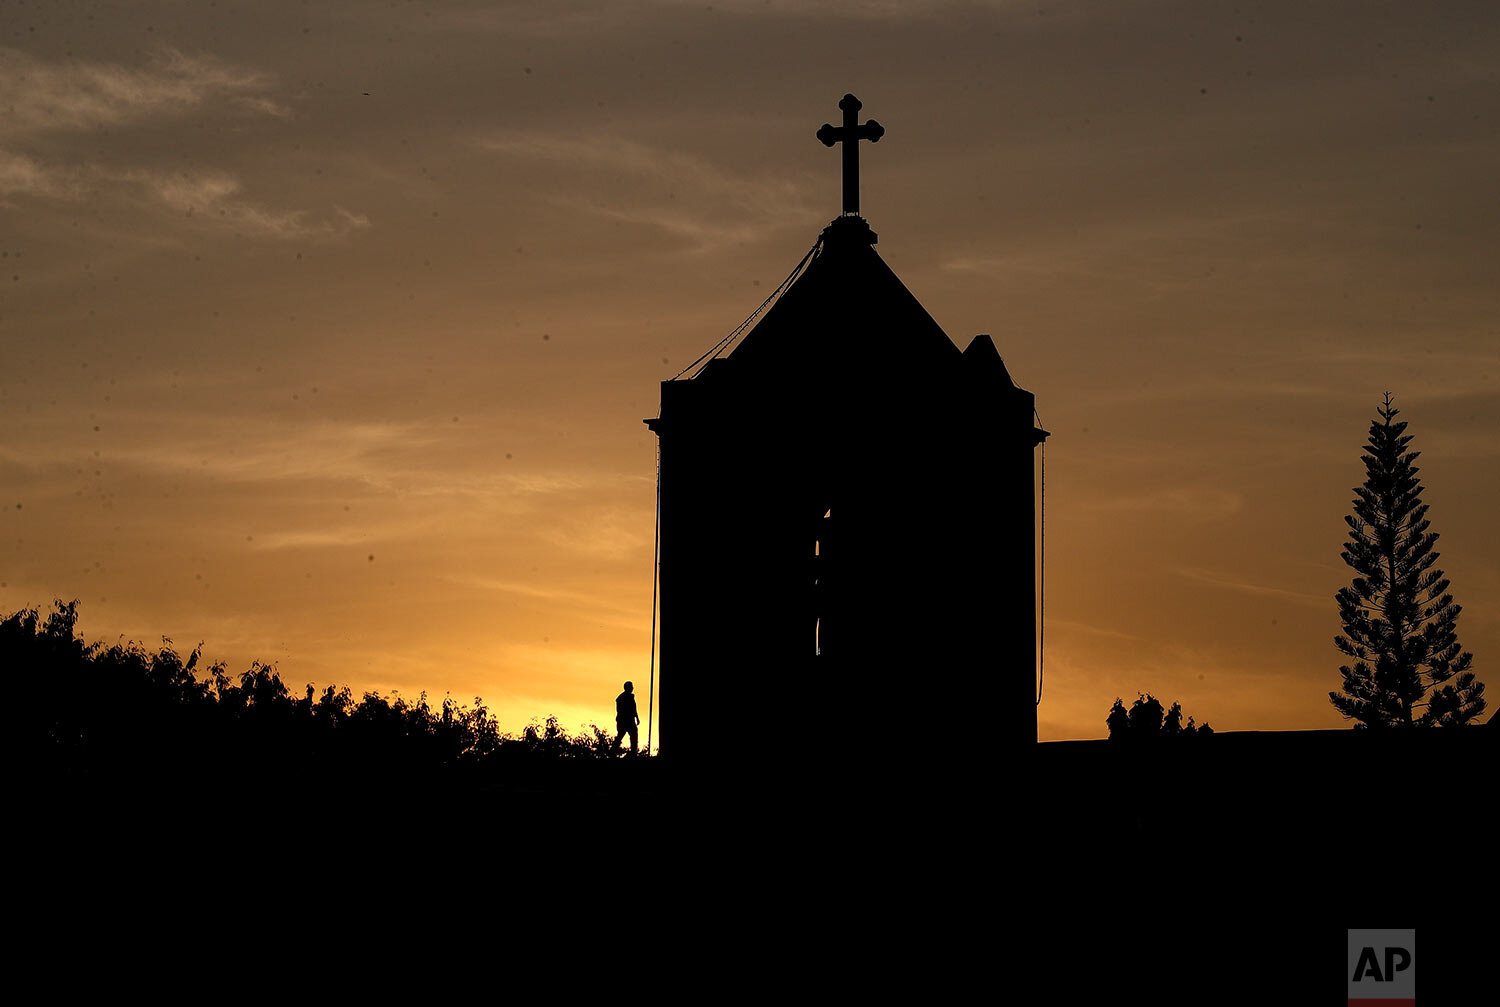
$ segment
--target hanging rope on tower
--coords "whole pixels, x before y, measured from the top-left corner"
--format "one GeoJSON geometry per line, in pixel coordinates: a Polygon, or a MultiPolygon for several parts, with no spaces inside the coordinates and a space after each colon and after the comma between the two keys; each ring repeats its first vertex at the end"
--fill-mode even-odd
{"type": "Polygon", "coordinates": [[[656,652],[657,617],[660,564],[661,490],[661,453],[659,437],[656,448],[656,479],[653,560],[653,578],[650,669],[648,708],[648,740],[646,752],[649,757],[652,752],[652,746],[654,719],[654,676],[656,652]]]}
{"type": "MultiPolygon", "coordinates": [[[[1044,681],[1045,641],[1045,438],[1040,443],[1039,515],[1039,525],[1038,576],[1039,580],[1038,599],[1038,619],[1039,629],[1038,652],[1038,676],[1036,706],[1040,706],[1044,681]]],[[[1035,406],[1033,411],[1038,429],[1045,430],[1035,406]]]]}
{"type": "MultiPolygon", "coordinates": [[[[747,318],[707,351],[671,379],[675,381],[729,349],[735,340],[782,294],[789,288],[817,256],[824,242],[821,236],[786,277],[747,318]]],[[[660,570],[661,488],[661,452],[659,436],[656,451],[656,489],[653,561],[652,624],[651,632],[647,754],[651,753],[654,731],[654,687],[660,570]]]]}
{"type": "Polygon", "coordinates": [[[788,275],[747,318],[716,344],[671,379],[676,382],[699,365],[727,350],[734,340],[776,299],[789,288],[822,247],[824,238],[820,237],[788,275]]]}

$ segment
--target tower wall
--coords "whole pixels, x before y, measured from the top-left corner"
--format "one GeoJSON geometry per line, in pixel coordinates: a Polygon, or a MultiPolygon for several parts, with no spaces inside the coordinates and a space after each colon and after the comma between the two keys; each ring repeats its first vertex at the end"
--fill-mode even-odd
{"type": "Polygon", "coordinates": [[[847,755],[866,760],[872,750],[911,755],[976,757],[1036,741],[1033,449],[1045,434],[1033,428],[1033,395],[1015,386],[989,337],[981,335],[961,353],[874,251],[875,236],[861,218],[842,217],[828,227],[801,275],[727,356],[713,359],[691,379],[663,382],[661,415],[650,422],[662,449],[660,664],[665,713],[660,751],[696,760],[721,759],[754,746],[830,767],[847,755]],[[828,555],[813,555],[822,536],[828,555]]]}
{"type": "Polygon", "coordinates": [[[661,440],[661,696],[661,753],[721,761],[754,747],[764,756],[822,754],[826,762],[884,747],[905,754],[973,756],[1035,742],[1035,566],[1032,395],[956,366],[945,381],[897,389],[881,382],[811,388],[766,390],[729,361],[717,361],[701,380],[663,383],[661,418],[650,422],[661,440]],[[822,654],[815,656],[815,617],[826,620],[822,654]],[[826,556],[813,558],[820,533],[831,543],[826,556]],[[990,735],[976,720],[997,725],[990,735]]]}

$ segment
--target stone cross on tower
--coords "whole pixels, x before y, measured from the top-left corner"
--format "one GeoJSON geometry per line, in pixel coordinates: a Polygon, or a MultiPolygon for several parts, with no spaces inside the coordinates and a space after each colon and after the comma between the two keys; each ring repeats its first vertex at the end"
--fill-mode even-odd
{"type": "Polygon", "coordinates": [[[858,141],[864,138],[876,143],[884,134],[884,128],[874,120],[869,120],[863,125],[857,125],[857,115],[863,104],[852,94],[846,94],[838,104],[843,113],[843,125],[839,128],[826,123],[818,130],[816,136],[826,146],[832,147],[837,141],[844,144],[842,154],[843,176],[843,214],[850,215],[859,215],[858,141]]]}

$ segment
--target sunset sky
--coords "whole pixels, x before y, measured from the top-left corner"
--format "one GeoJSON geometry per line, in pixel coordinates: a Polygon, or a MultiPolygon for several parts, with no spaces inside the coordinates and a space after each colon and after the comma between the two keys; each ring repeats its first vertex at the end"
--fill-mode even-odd
{"type": "MultiPolygon", "coordinates": [[[[1500,6],[1475,2],[782,2],[326,2],[6,2],[0,22],[0,612],[78,597],[87,638],[196,645],[234,670],[273,661],[289,682],[485,699],[510,732],[539,717],[608,723],[622,679],[646,687],[650,635],[654,442],[640,419],[657,414],[658,386],[738,324],[792,268],[839,209],[839,158],[813,137],[850,90],[888,133],[862,153],[863,207],[886,261],[959,345],[987,331],[1052,433],[1046,456],[1046,681],[1041,738],[1100,738],[1111,701],[1147,690],[1224,730],[1340,727],[1325,694],[1339,685],[1334,593],[1350,576],[1338,557],[1369,419],[1387,389],[1412,425],[1435,532],[1479,677],[1500,691],[1500,6]]],[[[986,725],[944,668],[913,670],[906,691],[917,729],[955,717],[986,725]]],[[[765,701],[787,717],[796,685],[766,668],[765,701]]]]}

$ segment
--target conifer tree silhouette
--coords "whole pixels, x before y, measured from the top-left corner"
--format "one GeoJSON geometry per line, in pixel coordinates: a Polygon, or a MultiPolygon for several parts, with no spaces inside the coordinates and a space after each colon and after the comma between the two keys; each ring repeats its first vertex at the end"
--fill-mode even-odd
{"type": "Polygon", "coordinates": [[[1459,648],[1455,624],[1462,609],[1448,592],[1450,583],[1435,565],[1439,555],[1434,546],[1439,536],[1431,531],[1415,461],[1421,452],[1406,450],[1412,438],[1387,392],[1370,429],[1364,456],[1366,482],[1355,490],[1354,513],[1345,517],[1350,537],[1341,555],[1357,576],[1335,595],[1345,633],[1335,637],[1335,646],[1353,662],[1340,668],[1343,678],[1342,692],[1329,692],[1331,702],[1346,719],[1357,719],[1356,729],[1465,725],[1485,710],[1484,686],[1470,669],[1474,655],[1459,648]]]}

